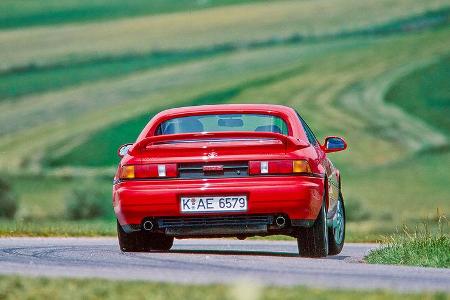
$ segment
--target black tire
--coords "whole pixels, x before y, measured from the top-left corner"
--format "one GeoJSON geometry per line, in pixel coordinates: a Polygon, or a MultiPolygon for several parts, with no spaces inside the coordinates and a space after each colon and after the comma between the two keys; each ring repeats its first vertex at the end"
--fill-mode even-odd
{"type": "Polygon", "coordinates": [[[117,230],[119,246],[120,250],[124,252],[138,252],[143,250],[142,247],[142,240],[140,232],[136,232],[126,233],[121,226],[117,220],[117,230]]]}
{"type": "Polygon", "coordinates": [[[139,252],[162,251],[166,251],[170,250],[173,245],[174,237],[168,237],[163,234],[152,233],[148,233],[143,231],[139,231],[128,233],[125,232],[119,222],[117,222],[117,229],[119,245],[121,251],[126,252],[139,252]]]}
{"type": "Polygon", "coordinates": [[[160,234],[154,233],[146,236],[145,242],[148,247],[148,249],[156,251],[169,251],[173,245],[174,239],[173,237],[169,237],[164,234],[160,234]]]}
{"type": "Polygon", "coordinates": [[[328,231],[329,251],[329,255],[336,255],[341,252],[344,245],[345,239],[345,232],[346,224],[345,209],[344,202],[341,194],[339,197],[337,210],[333,219],[332,226],[328,231]],[[342,227],[338,227],[338,219],[341,219],[342,223],[342,227]],[[337,215],[342,212],[341,216],[337,215]]]}
{"type": "Polygon", "coordinates": [[[302,257],[308,257],[317,258],[326,257],[328,254],[328,232],[326,216],[326,212],[325,201],[321,208],[318,216],[312,227],[299,229],[297,239],[299,254],[302,257]]]}

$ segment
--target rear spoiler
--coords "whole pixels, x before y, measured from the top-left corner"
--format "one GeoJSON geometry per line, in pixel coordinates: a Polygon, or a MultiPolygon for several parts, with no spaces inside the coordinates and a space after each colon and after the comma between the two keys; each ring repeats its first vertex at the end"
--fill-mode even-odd
{"type": "Polygon", "coordinates": [[[199,141],[204,140],[233,138],[252,139],[275,139],[281,141],[289,149],[296,150],[308,147],[309,143],[299,139],[290,136],[286,136],[278,133],[266,132],[255,132],[251,131],[235,132],[228,131],[224,132],[211,132],[191,133],[173,134],[154,136],[145,138],[137,142],[129,150],[130,155],[136,155],[144,152],[147,147],[153,145],[184,141],[199,141]]]}

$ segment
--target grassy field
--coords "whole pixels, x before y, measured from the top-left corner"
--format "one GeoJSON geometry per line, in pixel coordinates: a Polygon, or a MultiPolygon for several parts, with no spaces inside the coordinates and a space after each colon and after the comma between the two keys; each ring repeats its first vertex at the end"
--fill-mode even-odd
{"type": "Polygon", "coordinates": [[[52,26],[5,30],[0,35],[0,52],[2,56],[2,69],[27,66],[33,64],[41,66],[67,61],[82,60],[94,57],[127,53],[141,53],[153,50],[188,49],[233,43],[264,40],[270,38],[276,39],[295,34],[315,35],[321,33],[337,33],[342,31],[368,27],[408,16],[416,15],[427,11],[449,7],[447,2],[440,0],[421,1],[417,0],[390,0],[363,2],[355,0],[341,0],[323,1],[318,2],[306,1],[280,1],[263,3],[246,4],[201,10],[187,13],[165,14],[78,24],[69,24],[65,26],[52,26]],[[327,14],[318,13],[327,10],[327,14]]]}
{"type": "Polygon", "coordinates": [[[299,110],[321,140],[327,135],[343,135],[350,145],[348,151],[331,156],[343,173],[344,194],[350,217],[348,237],[353,241],[375,240],[394,231],[404,223],[414,225],[434,216],[437,208],[446,215],[450,212],[449,131],[448,117],[450,100],[449,75],[450,2],[441,0],[361,1],[352,0],[312,1],[240,1],[239,5],[224,5],[225,1],[190,2],[136,1],[128,6],[115,1],[108,7],[101,1],[48,1],[44,6],[8,1],[0,3],[0,27],[0,166],[19,198],[20,206],[15,221],[0,220],[0,235],[114,235],[113,217],[78,223],[65,220],[64,197],[75,186],[93,180],[105,191],[110,190],[112,176],[117,162],[116,149],[121,144],[133,141],[148,119],[162,109],[176,106],[215,103],[278,103],[292,106],[299,110]]]}
{"type": "Polygon", "coordinates": [[[422,119],[431,125],[437,130],[450,135],[450,120],[449,116],[450,110],[450,89],[448,86],[448,80],[450,77],[450,56],[444,56],[433,64],[422,67],[401,78],[393,84],[386,94],[386,101],[402,107],[405,111],[422,119]]]}
{"type": "Polygon", "coordinates": [[[38,3],[31,1],[23,1],[19,3],[13,0],[5,0],[0,3],[0,28],[11,28],[48,25],[103,20],[145,15],[150,15],[167,13],[171,13],[179,11],[204,9],[216,6],[246,2],[252,1],[234,0],[216,0],[202,1],[176,0],[154,0],[150,1],[140,0],[135,0],[127,1],[127,5],[123,5],[123,1],[113,0],[98,0],[94,1],[82,0],[49,0],[44,2],[38,3]]]}
{"type": "Polygon", "coordinates": [[[245,281],[235,285],[182,285],[154,283],[134,281],[129,282],[119,281],[111,281],[95,279],[65,279],[31,278],[8,276],[1,276],[0,281],[0,298],[5,300],[14,299],[121,299],[203,299],[207,300],[220,299],[249,299],[260,300],[279,299],[282,294],[284,299],[362,299],[376,300],[391,299],[449,299],[449,295],[441,293],[404,294],[381,291],[368,292],[364,291],[338,290],[329,291],[300,287],[261,287],[254,283],[245,281]]]}

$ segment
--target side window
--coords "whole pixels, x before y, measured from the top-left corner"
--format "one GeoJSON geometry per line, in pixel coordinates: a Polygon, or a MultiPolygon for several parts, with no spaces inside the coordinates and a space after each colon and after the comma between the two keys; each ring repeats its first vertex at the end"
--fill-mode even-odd
{"type": "Polygon", "coordinates": [[[311,144],[315,146],[318,145],[318,142],[315,136],[312,131],[307,124],[297,112],[297,115],[302,124],[302,125],[307,136],[308,140],[311,144]]]}

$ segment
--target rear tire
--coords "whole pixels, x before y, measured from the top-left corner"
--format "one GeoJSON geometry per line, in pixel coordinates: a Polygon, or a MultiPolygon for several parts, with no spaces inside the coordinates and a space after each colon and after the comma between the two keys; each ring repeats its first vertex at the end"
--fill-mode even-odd
{"type": "Polygon", "coordinates": [[[119,246],[120,250],[124,252],[137,252],[142,251],[142,246],[140,241],[142,240],[140,237],[140,232],[136,232],[126,233],[121,226],[117,220],[117,230],[119,246]]]}
{"type": "Polygon", "coordinates": [[[173,245],[174,239],[173,237],[169,237],[164,234],[155,233],[151,233],[146,236],[146,241],[145,239],[146,244],[150,250],[159,251],[169,251],[173,245]]]}
{"type": "Polygon", "coordinates": [[[121,251],[126,252],[139,252],[162,251],[166,251],[170,250],[173,245],[174,237],[169,237],[163,234],[155,233],[148,233],[144,231],[139,231],[128,233],[125,232],[119,222],[117,222],[117,229],[119,246],[121,251]]]}
{"type": "Polygon", "coordinates": [[[317,258],[326,257],[328,254],[328,232],[326,216],[326,212],[325,201],[323,203],[318,216],[312,227],[299,229],[297,239],[299,254],[302,257],[308,257],[317,258]]]}
{"type": "Polygon", "coordinates": [[[342,195],[339,195],[338,206],[334,217],[333,218],[333,224],[329,231],[328,239],[329,243],[329,255],[336,255],[341,252],[344,245],[345,237],[345,230],[346,224],[344,203],[342,199],[342,195]]]}

